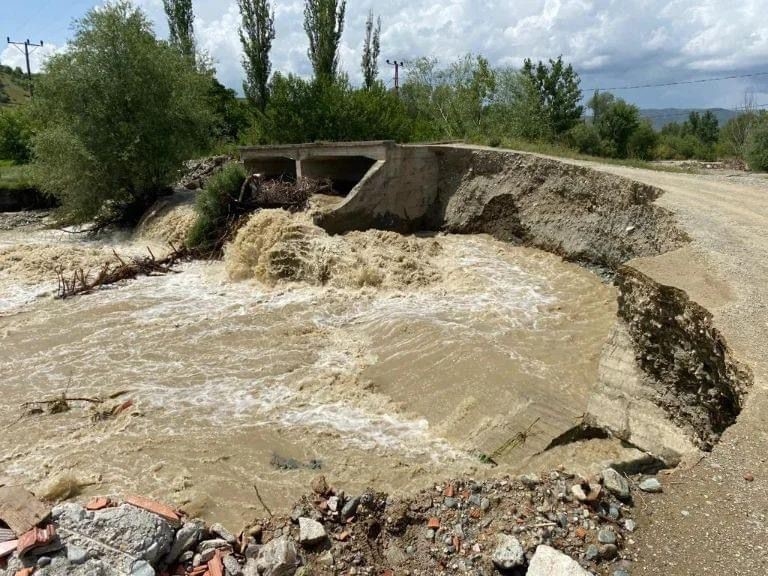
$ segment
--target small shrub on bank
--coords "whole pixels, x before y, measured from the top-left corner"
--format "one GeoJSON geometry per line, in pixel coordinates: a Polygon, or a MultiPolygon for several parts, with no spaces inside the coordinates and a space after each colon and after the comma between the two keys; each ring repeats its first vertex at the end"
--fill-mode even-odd
{"type": "Polygon", "coordinates": [[[189,248],[205,251],[214,251],[221,239],[226,233],[227,227],[233,215],[231,208],[233,203],[238,197],[243,183],[246,177],[246,171],[242,165],[235,163],[229,163],[222,170],[211,177],[204,188],[199,193],[195,207],[197,214],[197,219],[190,232],[187,239],[187,244],[189,248]]]}

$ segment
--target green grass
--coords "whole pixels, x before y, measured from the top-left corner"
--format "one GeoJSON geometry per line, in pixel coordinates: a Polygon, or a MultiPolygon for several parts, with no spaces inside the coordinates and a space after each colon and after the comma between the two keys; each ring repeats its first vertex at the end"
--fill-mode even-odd
{"type": "MultiPolygon", "coordinates": [[[[577,160],[589,161],[597,163],[631,167],[658,171],[678,173],[693,173],[694,170],[675,166],[665,165],[633,158],[621,159],[593,156],[582,154],[575,150],[559,144],[553,143],[506,139],[501,142],[499,148],[509,149],[524,152],[577,160]]],[[[482,141],[476,144],[487,144],[482,141]]]]}
{"type": "Polygon", "coordinates": [[[34,187],[31,177],[29,167],[25,165],[15,165],[11,162],[6,160],[0,160],[0,189],[29,189],[34,187]]]}

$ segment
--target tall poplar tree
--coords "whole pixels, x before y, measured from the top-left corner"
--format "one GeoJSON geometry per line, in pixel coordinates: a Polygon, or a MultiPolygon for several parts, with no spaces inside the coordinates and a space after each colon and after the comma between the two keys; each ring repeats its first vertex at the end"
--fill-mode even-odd
{"type": "Polygon", "coordinates": [[[366,24],[366,31],[361,66],[366,89],[371,89],[376,81],[378,74],[378,59],[380,52],[381,19],[379,16],[374,29],[374,17],[373,10],[370,10],[366,24]]]}
{"type": "Polygon", "coordinates": [[[338,49],[343,30],[346,5],[346,0],[305,0],[304,20],[304,27],[309,39],[309,46],[308,55],[313,67],[317,79],[334,79],[338,71],[338,49]]]}
{"type": "Polygon", "coordinates": [[[268,85],[271,70],[270,53],[272,42],[275,38],[274,19],[274,12],[271,8],[269,0],[237,0],[242,20],[239,34],[244,53],[243,64],[246,75],[246,80],[243,84],[244,91],[249,100],[261,111],[265,110],[269,94],[268,85]]]}
{"type": "Polygon", "coordinates": [[[192,0],[163,0],[163,5],[168,21],[170,33],[170,40],[172,44],[176,45],[183,54],[192,60],[195,60],[194,20],[194,16],[192,4],[192,0]]]}

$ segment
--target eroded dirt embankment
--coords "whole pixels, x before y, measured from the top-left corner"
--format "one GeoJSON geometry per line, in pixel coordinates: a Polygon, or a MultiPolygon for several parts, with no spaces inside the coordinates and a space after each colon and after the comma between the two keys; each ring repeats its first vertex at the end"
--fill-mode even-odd
{"type": "Polygon", "coordinates": [[[611,273],[619,290],[619,310],[613,336],[605,347],[597,391],[590,403],[589,422],[608,428],[613,434],[673,464],[684,452],[697,449],[710,450],[725,429],[736,421],[752,378],[749,370],[734,359],[723,337],[713,325],[711,314],[680,290],[660,284],[630,265],[633,258],[656,256],[682,247],[690,240],[671,212],[653,203],[664,191],[646,184],[541,157],[510,152],[452,147],[435,147],[440,173],[436,202],[429,219],[433,227],[459,233],[489,233],[497,238],[536,247],[611,273]]]}

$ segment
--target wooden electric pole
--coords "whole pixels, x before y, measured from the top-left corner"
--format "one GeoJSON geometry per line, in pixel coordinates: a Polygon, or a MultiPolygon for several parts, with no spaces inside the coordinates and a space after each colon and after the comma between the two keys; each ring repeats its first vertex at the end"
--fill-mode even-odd
{"type": "Polygon", "coordinates": [[[394,67],[395,71],[394,76],[394,89],[396,94],[400,93],[399,92],[399,69],[405,66],[405,63],[401,61],[399,62],[395,60],[392,61],[387,58],[386,63],[394,67]]]}
{"type": "Polygon", "coordinates": [[[8,36],[7,41],[9,45],[13,45],[25,55],[28,83],[29,94],[30,98],[33,96],[33,84],[29,57],[30,51],[30,47],[34,48],[43,47],[43,41],[41,40],[39,44],[31,43],[28,38],[25,42],[12,42],[8,36]],[[24,46],[23,52],[20,47],[20,46],[24,46]]]}

